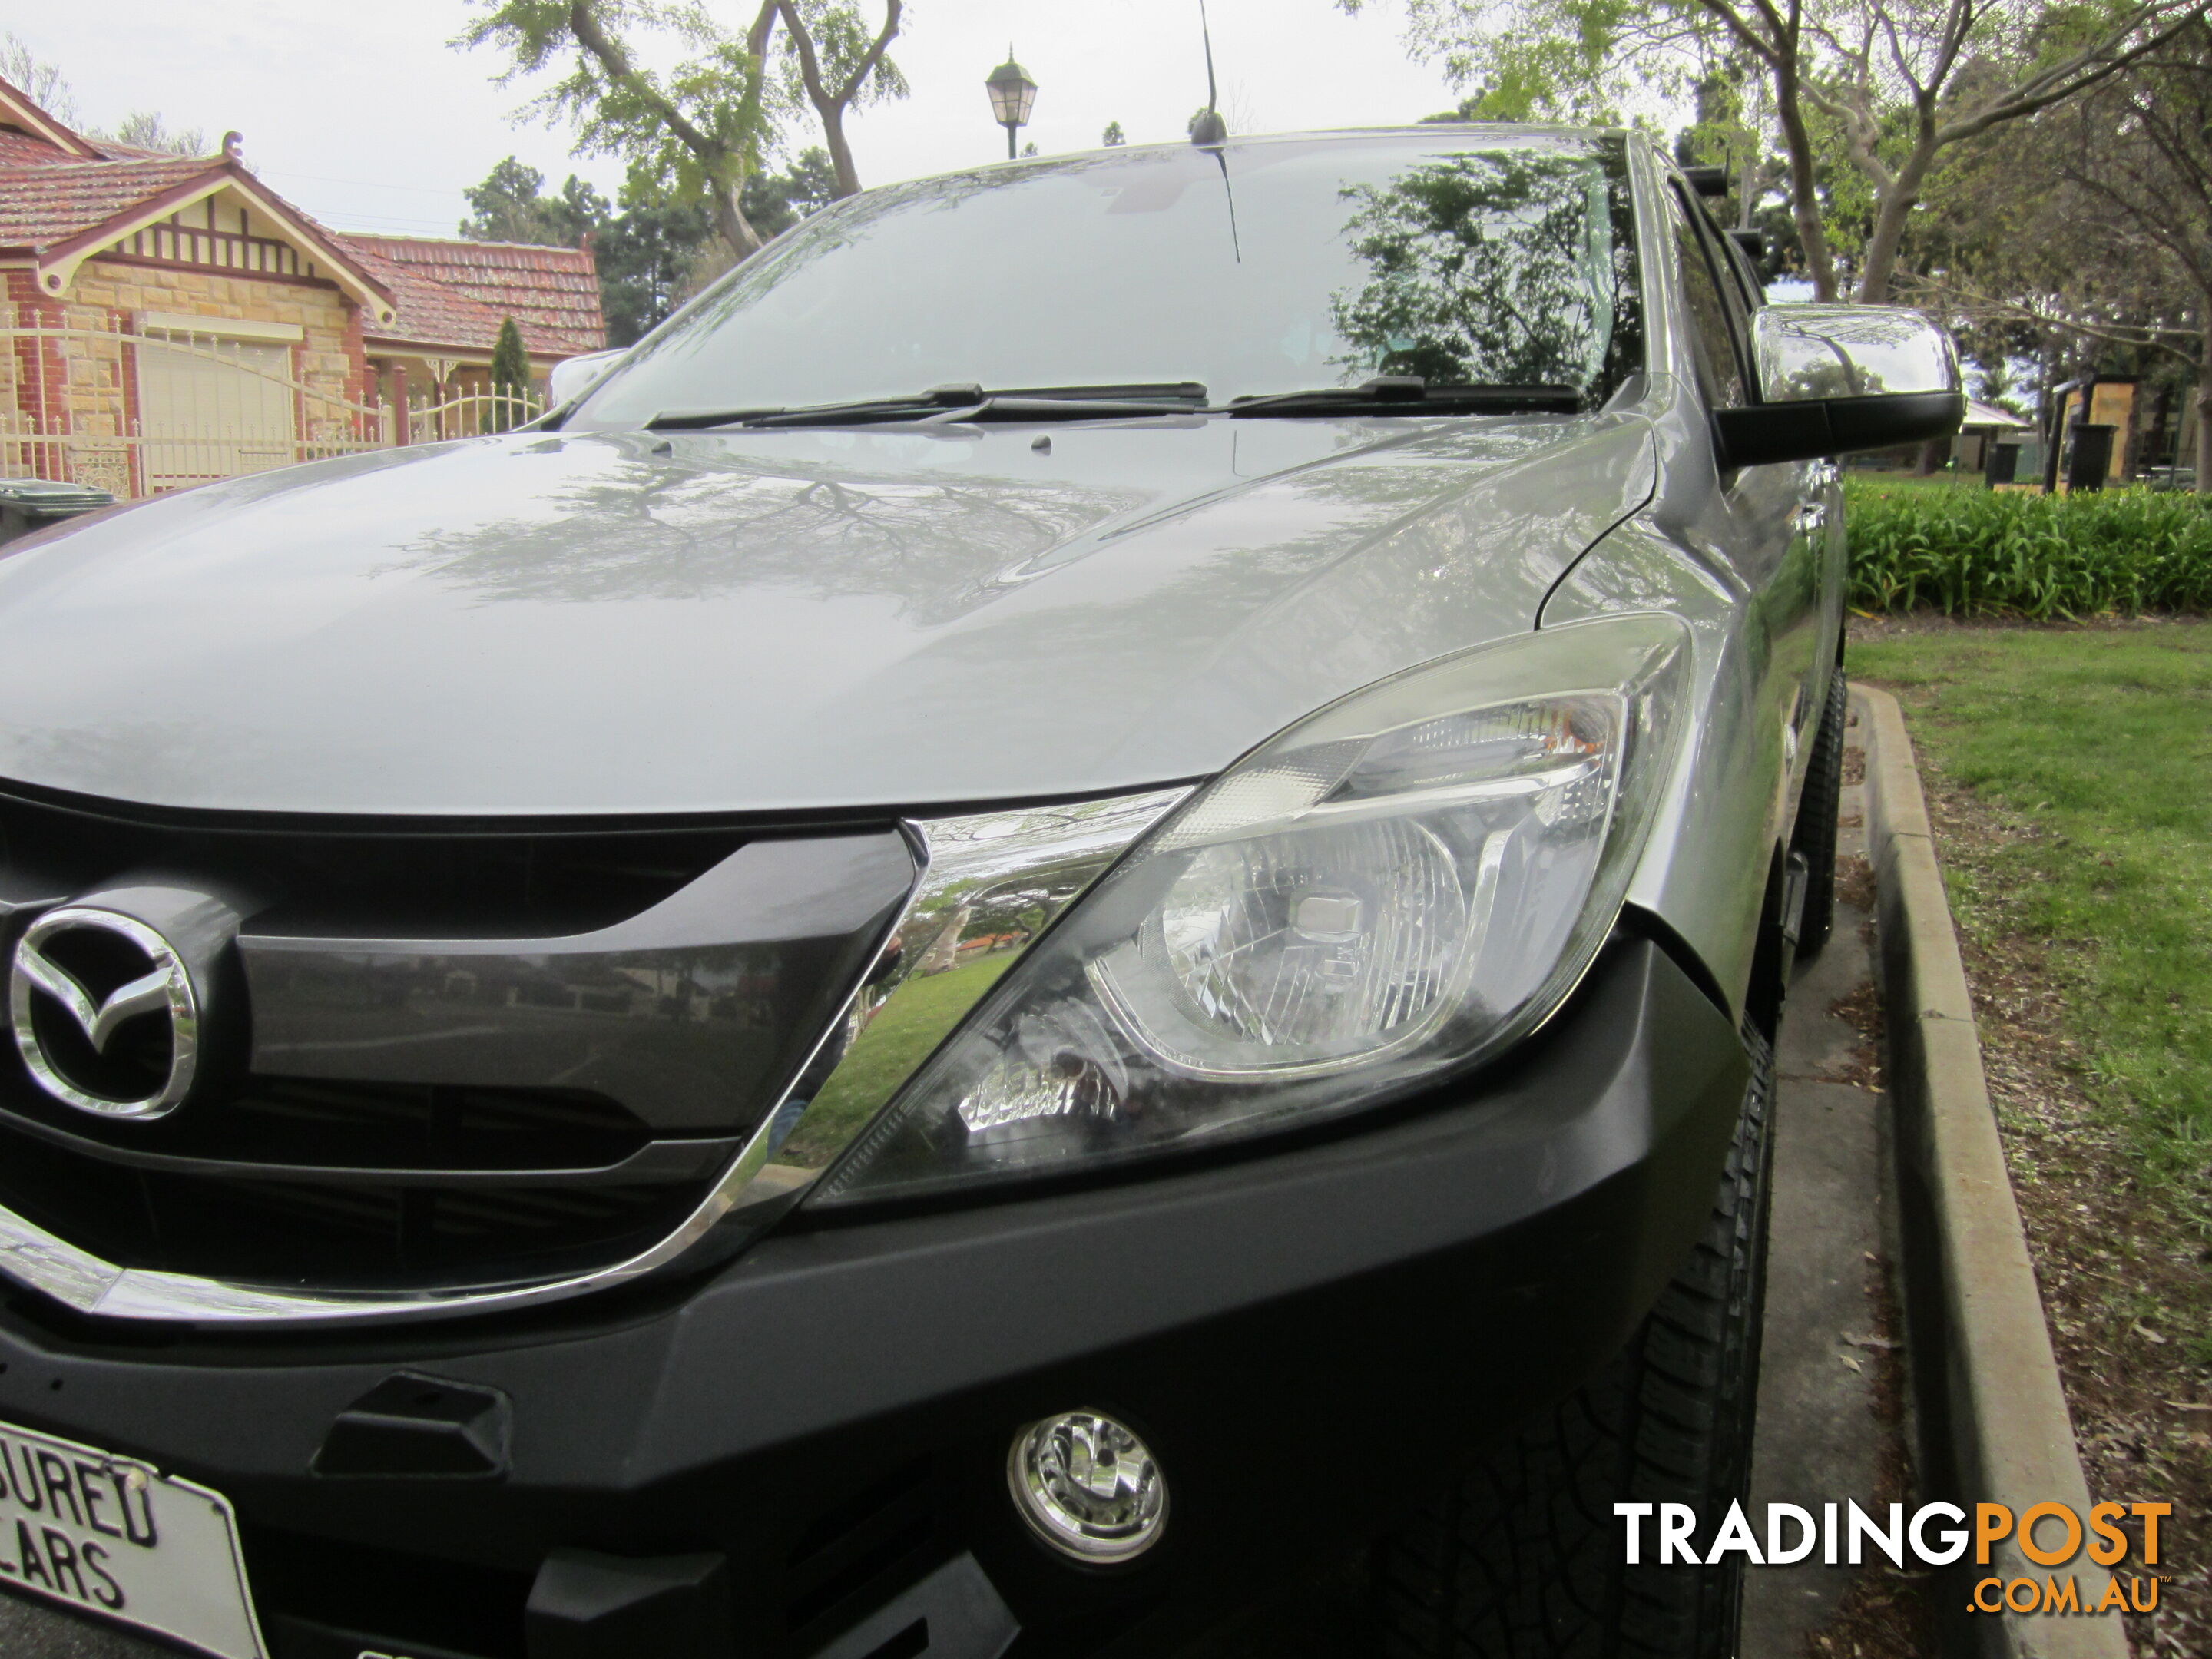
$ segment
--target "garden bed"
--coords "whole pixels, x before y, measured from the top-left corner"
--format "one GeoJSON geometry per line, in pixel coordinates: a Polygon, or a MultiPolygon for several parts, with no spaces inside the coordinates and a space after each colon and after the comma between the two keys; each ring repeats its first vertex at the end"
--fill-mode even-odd
{"type": "Polygon", "coordinates": [[[2212,510],[2200,496],[2131,489],[2060,496],[1852,478],[1845,484],[1851,557],[1850,605],[1863,613],[1901,613],[1926,609],[1953,617],[2013,616],[2046,620],[2212,609],[2212,510]]]}

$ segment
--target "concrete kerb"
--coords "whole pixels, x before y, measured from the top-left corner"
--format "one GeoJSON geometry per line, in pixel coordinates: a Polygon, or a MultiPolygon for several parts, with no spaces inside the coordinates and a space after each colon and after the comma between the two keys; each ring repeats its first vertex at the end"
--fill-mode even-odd
{"type": "MultiPolygon", "coordinates": [[[[1879,967],[1887,1016],[1890,1077],[1905,1228],[1907,1322],[1921,1427],[1920,1462],[1930,1497],[2007,1504],[2016,1517],[2036,1503],[2061,1502],[2085,1518],[2090,1499],[1987,1089],[1971,1001],[1910,740],[1897,700],[1877,690],[1853,688],[1867,754],[1865,830],[1878,890],[1879,967]]],[[[2129,1648],[2119,1618],[2008,1613],[1972,1616],[1967,1626],[1975,1645],[1991,1659],[2127,1659],[2129,1648]]],[[[2008,1539],[1978,1568],[1971,1550],[1946,1584],[1964,1594],[1977,1578],[2076,1577],[2085,1606],[2103,1597],[2108,1575],[2081,1557],[2058,1570],[2035,1566],[2008,1539]]]]}

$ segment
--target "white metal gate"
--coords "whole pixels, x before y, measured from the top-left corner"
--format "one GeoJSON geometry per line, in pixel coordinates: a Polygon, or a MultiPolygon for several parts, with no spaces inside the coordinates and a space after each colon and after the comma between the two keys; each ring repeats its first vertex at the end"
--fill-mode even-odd
{"type": "Polygon", "coordinates": [[[0,476],[39,477],[94,486],[129,500],[287,465],[409,442],[428,442],[507,429],[543,412],[540,395],[470,392],[411,398],[404,426],[386,404],[350,399],[339,385],[299,375],[289,345],[176,329],[134,331],[116,323],[27,324],[13,307],[0,308],[0,476]]]}
{"type": "Polygon", "coordinates": [[[167,338],[143,340],[136,348],[140,465],[146,490],[156,492],[287,465],[296,458],[295,408],[303,390],[291,378],[290,350],[282,344],[225,340],[195,345],[167,338]]]}

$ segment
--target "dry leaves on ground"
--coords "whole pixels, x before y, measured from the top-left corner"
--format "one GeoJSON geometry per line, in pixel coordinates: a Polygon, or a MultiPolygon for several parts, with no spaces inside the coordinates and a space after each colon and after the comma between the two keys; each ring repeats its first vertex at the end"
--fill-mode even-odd
{"type": "Polygon", "coordinates": [[[1993,860],[2003,847],[2039,834],[2037,826],[1929,773],[1924,778],[1939,858],[1972,895],[1960,911],[1960,935],[1990,1085],[2092,1494],[2100,1500],[2170,1502],[2174,1513],[2161,1525],[2159,1607],[2154,1613],[2127,1618],[2137,1659],[2196,1659],[2212,1651],[2212,1378],[2198,1344],[2212,1325],[2212,1288],[2204,1241],[2145,1188],[2123,1130],[2094,1104],[2084,1085],[2087,1064],[2067,1006],[2069,980],[2063,952],[2027,930],[1993,860]]]}

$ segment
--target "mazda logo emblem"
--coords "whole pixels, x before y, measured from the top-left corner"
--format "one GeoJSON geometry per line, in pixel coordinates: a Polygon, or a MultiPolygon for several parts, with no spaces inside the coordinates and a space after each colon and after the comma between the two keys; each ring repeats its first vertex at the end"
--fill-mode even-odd
{"type": "Polygon", "coordinates": [[[180,1104],[191,1085],[199,1048],[199,998],[179,951],[155,928],[130,916],[80,905],[48,910],[30,925],[14,950],[9,978],[10,1010],[15,1042],[32,1077],[48,1094],[76,1109],[104,1115],[142,1119],[159,1118],[180,1104]]]}

